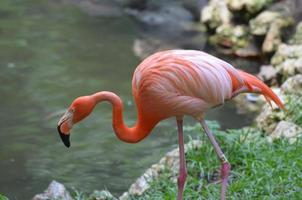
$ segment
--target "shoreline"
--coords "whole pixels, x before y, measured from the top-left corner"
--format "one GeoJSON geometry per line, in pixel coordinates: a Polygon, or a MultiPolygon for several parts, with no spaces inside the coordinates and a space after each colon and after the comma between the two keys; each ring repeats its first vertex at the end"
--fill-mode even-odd
{"type": "MultiPolygon", "coordinates": [[[[225,16],[229,16],[227,20],[215,19],[216,21],[210,21],[204,20],[214,17],[203,17],[206,19],[201,19],[210,29],[214,29],[214,34],[210,36],[210,41],[221,51],[225,53],[248,58],[264,55],[271,59],[269,64],[272,68],[265,73],[260,72],[260,76],[267,84],[277,86],[279,94],[283,100],[289,103],[294,100],[289,98],[301,98],[301,94],[298,92],[302,90],[302,74],[302,43],[302,21],[299,25],[298,22],[293,23],[290,19],[286,18],[287,22],[282,22],[280,26],[274,25],[280,22],[271,21],[267,24],[263,24],[263,29],[271,35],[265,34],[259,30],[253,30],[252,33],[262,37],[262,45],[256,48],[249,45],[253,43],[255,38],[251,40],[251,35],[245,35],[246,31],[246,27],[242,27],[242,25],[237,25],[234,28],[230,16],[239,11],[229,11],[226,4],[217,6],[214,0],[208,4],[213,7],[207,7],[203,8],[212,11],[212,14],[208,11],[207,15],[212,16],[216,8],[220,8],[226,12],[225,16]],[[294,25],[292,24],[297,24],[296,28],[297,30],[286,43],[281,40],[282,36],[275,33],[280,31],[294,25]],[[230,28],[235,31],[230,33],[230,28]]],[[[290,143],[294,144],[301,133],[301,126],[297,124],[278,110],[270,109],[268,105],[261,106],[265,102],[258,97],[255,101],[260,102],[259,107],[254,109],[257,111],[262,107],[262,109],[255,121],[256,124],[254,128],[260,129],[268,135],[266,139],[271,142],[282,137],[289,138],[290,143]]],[[[140,177],[130,187],[128,191],[118,198],[113,197],[108,191],[104,191],[94,192],[95,195],[104,195],[103,199],[117,199],[124,200],[129,199],[129,196],[142,196],[151,187],[149,183],[155,180],[166,167],[171,168],[171,172],[175,178],[178,165],[178,149],[176,148],[165,155],[158,163],[153,165],[140,177]]],[[[263,9],[254,12],[259,12],[257,15],[251,12],[251,16],[256,15],[247,21],[254,20],[248,25],[256,27],[261,26],[257,20],[262,21],[261,16],[267,16],[266,12],[272,12],[269,5],[264,5],[263,9]]],[[[159,45],[152,49],[145,52],[143,45],[136,42],[133,47],[136,54],[142,57],[152,51],[156,51],[164,47],[159,45]]],[[[192,149],[197,150],[201,148],[203,142],[199,141],[193,141],[186,145],[188,149],[192,149]]],[[[242,95],[241,102],[239,105],[249,105],[251,100],[246,95],[242,95]]],[[[149,45],[155,42],[151,40],[145,44],[149,45]]],[[[68,196],[69,191],[65,190],[64,194],[68,196]]],[[[33,200],[38,200],[37,195],[33,200]]],[[[275,16],[274,19],[281,18],[275,16]]],[[[163,48],[171,47],[168,45],[163,48]]],[[[251,110],[249,107],[245,110],[251,110]]],[[[69,199],[69,197],[64,197],[65,199],[69,199]]],[[[236,130],[240,131],[245,128],[236,130]]],[[[263,69],[268,67],[260,67],[263,69]]],[[[69,194],[71,200],[72,198],[69,194]]]]}

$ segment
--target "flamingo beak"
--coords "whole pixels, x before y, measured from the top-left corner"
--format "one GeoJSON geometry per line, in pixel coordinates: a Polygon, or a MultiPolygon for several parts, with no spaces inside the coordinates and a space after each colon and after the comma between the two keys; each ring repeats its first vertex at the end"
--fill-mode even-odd
{"type": "Polygon", "coordinates": [[[57,129],[61,139],[65,146],[69,148],[70,146],[70,132],[69,134],[71,127],[72,129],[72,123],[71,123],[73,116],[73,110],[67,110],[67,111],[62,117],[59,121],[58,124],[57,129]]]}
{"type": "Polygon", "coordinates": [[[70,147],[70,137],[69,133],[68,135],[61,132],[61,128],[59,127],[62,125],[58,125],[60,126],[57,126],[58,131],[61,139],[65,146],[68,148],[70,147]]]}

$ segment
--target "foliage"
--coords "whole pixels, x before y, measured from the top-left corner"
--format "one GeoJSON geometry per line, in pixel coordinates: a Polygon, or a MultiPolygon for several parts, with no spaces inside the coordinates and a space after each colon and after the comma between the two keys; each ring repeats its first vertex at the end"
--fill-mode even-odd
{"type": "Polygon", "coordinates": [[[9,200],[9,199],[0,193],[0,200],[9,200]]]}
{"type": "MultiPolygon", "coordinates": [[[[294,145],[290,145],[286,139],[282,139],[269,143],[259,130],[252,128],[246,128],[238,130],[230,130],[226,131],[215,130],[216,136],[232,166],[232,172],[230,178],[230,184],[228,194],[228,199],[300,199],[302,195],[302,185],[301,181],[302,175],[302,160],[301,155],[302,149],[301,140],[298,140],[294,145]]],[[[218,176],[220,165],[212,147],[206,139],[205,134],[201,134],[201,139],[206,141],[203,147],[198,151],[189,151],[186,156],[187,160],[188,174],[187,183],[184,195],[185,199],[219,199],[220,185],[214,183],[219,178],[218,176]]],[[[167,172],[160,175],[158,179],[151,183],[152,187],[141,197],[132,197],[132,199],[175,199],[177,192],[177,185],[174,178],[169,174],[167,169],[167,172]]]]}
{"type": "Polygon", "coordinates": [[[87,194],[83,192],[78,190],[79,189],[73,188],[72,189],[71,194],[74,200],[87,200],[88,198],[88,194],[87,194]]]}
{"type": "Polygon", "coordinates": [[[302,103],[301,99],[302,95],[298,94],[291,94],[286,97],[286,106],[287,110],[286,114],[286,118],[293,122],[302,127],[302,103]]]}
{"type": "Polygon", "coordinates": [[[98,191],[96,190],[91,194],[86,193],[78,190],[74,188],[73,187],[73,191],[71,192],[71,196],[72,194],[74,200],[117,200],[106,190],[98,191]]]}

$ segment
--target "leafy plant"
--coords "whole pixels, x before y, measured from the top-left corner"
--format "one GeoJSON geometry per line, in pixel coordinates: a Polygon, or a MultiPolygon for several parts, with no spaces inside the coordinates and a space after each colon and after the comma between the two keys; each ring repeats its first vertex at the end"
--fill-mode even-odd
{"type": "Polygon", "coordinates": [[[7,197],[0,193],[0,200],[9,200],[7,197]]]}
{"type": "Polygon", "coordinates": [[[286,103],[288,111],[287,114],[287,118],[288,118],[293,122],[299,125],[300,126],[302,126],[302,95],[295,94],[291,94],[286,97],[286,103]]]}

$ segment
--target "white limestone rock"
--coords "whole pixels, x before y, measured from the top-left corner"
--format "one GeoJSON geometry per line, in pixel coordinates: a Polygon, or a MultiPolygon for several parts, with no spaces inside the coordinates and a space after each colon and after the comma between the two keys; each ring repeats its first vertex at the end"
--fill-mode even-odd
{"type": "Polygon", "coordinates": [[[224,24],[230,24],[232,17],[232,13],[228,10],[226,2],[222,0],[211,0],[208,4],[208,5],[203,8],[201,14],[201,22],[206,24],[210,29],[215,29],[220,26],[224,24]]]}
{"type": "Polygon", "coordinates": [[[280,121],[277,125],[273,132],[269,135],[270,139],[272,140],[277,139],[282,137],[287,138],[291,141],[289,142],[292,143],[296,141],[297,137],[299,137],[302,133],[302,128],[294,123],[286,121],[280,121]]]}
{"type": "Polygon", "coordinates": [[[283,93],[301,94],[302,94],[302,74],[299,74],[289,78],[282,84],[281,89],[283,93]]]}
{"type": "Polygon", "coordinates": [[[34,200],[47,200],[52,199],[69,200],[73,200],[70,194],[67,190],[64,185],[54,180],[53,180],[48,187],[44,192],[45,193],[35,195],[33,199],[34,200]]]}

